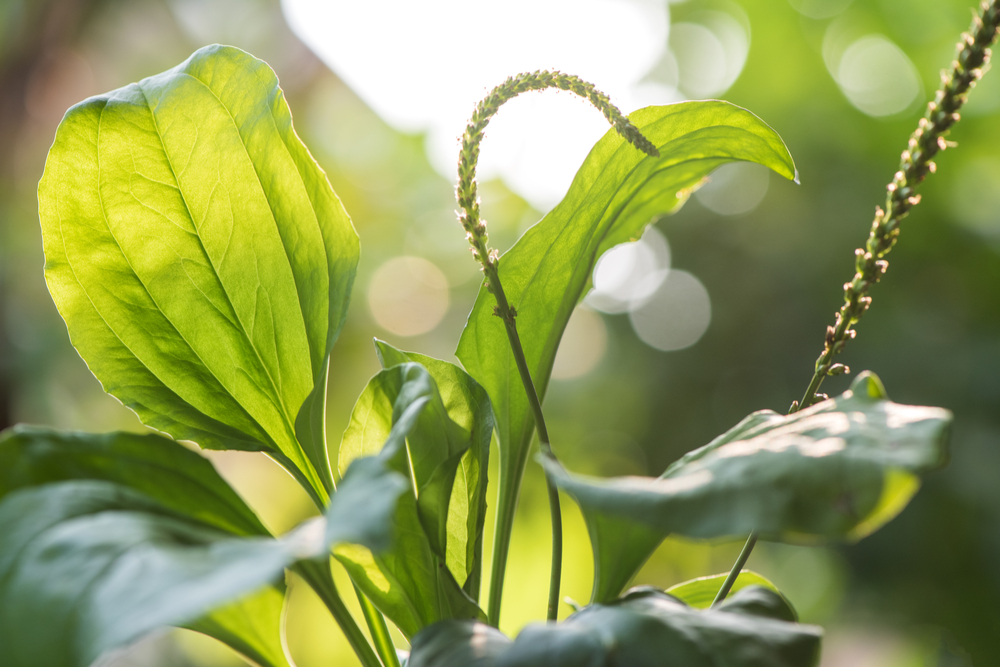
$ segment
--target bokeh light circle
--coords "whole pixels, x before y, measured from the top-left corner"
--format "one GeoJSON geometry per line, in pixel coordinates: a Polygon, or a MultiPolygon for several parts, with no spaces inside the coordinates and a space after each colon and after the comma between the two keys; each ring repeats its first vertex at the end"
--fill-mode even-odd
{"type": "Polygon", "coordinates": [[[581,377],[587,374],[595,368],[604,356],[607,346],[607,332],[602,316],[584,307],[577,307],[571,317],[564,332],[554,363],[551,378],[559,380],[563,380],[581,377]]]}
{"type": "Polygon", "coordinates": [[[634,330],[641,340],[652,347],[664,351],[680,350],[695,344],[706,331],[711,320],[711,306],[707,290],[695,276],[685,271],[671,270],[662,285],[645,304],[629,313],[629,317],[634,330]]]}
{"type": "Polygon", "coordinates": [[[880,35],[868,35],[853,42],[845,49],[833,74],[843,93],[853,105],[865,114],[876,117],[891,115],[907,111],[921,95],[922,85],[915,67],[905,53],[891,41],[880,35]]]}
{"type": "Polygon", "coordinates": [[[377,324],[386,330],[400,336],[414,336],[432,331],[442,320],[449,307],[449,285],[447,279],[438,267],[426,259],[410,256],[401,256],[389,260],[380,266],[371,279],[368,289],[368,301],[371,313],[377,324]]]}
{"type": "Polygon", "coordinates": [[[695,198],[708,209],[720,215],[736,215],[750,212],[759,205],[767,193],[769,180],[769,169],[756,163],[736,162],[723,165],[713,172],[707,182],[695,192],[695,198]]]}

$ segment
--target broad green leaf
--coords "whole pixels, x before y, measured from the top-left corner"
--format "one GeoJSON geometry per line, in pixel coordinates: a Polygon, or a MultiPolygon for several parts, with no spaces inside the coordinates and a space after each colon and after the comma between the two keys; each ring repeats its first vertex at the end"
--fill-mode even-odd
{"type": "Polygon", "coordinates": [[[785,603],[781,597],[767,588],[752,586],[732,595],[729,606],[710,610],[697,610],[661,591],[649,588],[635,589],[612,603],[591,605],[558,624],[528,625],[512,643],[486,625],[469,621],[444,623],[429,627],[414,638],[408,667],[536,667],[659,667],[663,665],[682,665],[686,667],[813,667],[818,663],[822,629],[774,618],[773,613],[785,603]]]}
{"type": "Polygon", "coordinates": [[[268,450],[320,501],[324,502],[333,484],[323,434],[328,355],[344,321],[360,248],[351,222],[324,175],[293,130],[289,110],[274,74],[265,63],[233,47],[209,46],[173,69],[71,107],[58,129],[38,191],[48,287],[76,348],[105,388],[154,428],[210,449],[268,450]]]}
{"type": "Polygon", "coordinates": [[[714,441],[673,463],[660,478],[631,477],[600,479],[571,475],[552,460],[540,459],[551,479],[581,504],[596,555],[614,545],[624,553],[612,574],[596,579],[602,586],[594,591],[595,600],[612,599],[656,546],[648,541],[627,542],[628,532],[639,524],[664,536],[674,533],[695,538],[741,537],[755,530],[767,539],[811,543],[832,540],[859,540],[897,516],[920,486],[920,475],[944,465],[951,413],[941,408],[900,405],[888,400],[876,376],[862,372],[845,394],[784,417],[769,410],[754,413],[714,441]],[[632,572],[621,564],[630,560],[632,572]]]}
{"type": "MultiPolygon", "coordinates": [[[[667,589],[666,593],[674,596],[692,607],[700,609],[706,609],[710,607],[726,578],[728,573],[701,577],[677,584],[667,589]]],[[[731,594],[750,586],[762,586],[785,598],[773,583],[761,575],[750,570],[745,569],[740,572],[730,591],[731,594]]]]}
{"type": "Polygon", "coordinates": [[[309,524],[278,540],[272,539],[250,510],[205,459],[170,440],[157,435],[62,433],[41,428],[19,427],[0,435],[0,570],[0,605],[11,610],[32,603],[24,621],[0,614],[0,658],[9,640],[12,665],[87,665],[98,653],[120,646],[162,625],[182,625],[219,639],[263,667],[288,667],[280,631],[284,589],[280,572],[301,558],[325,557],[329,545],[355,541],[377,550],[388,546],[396,498],[406,487],[406,478],[390,469],[372,470],[371,459],[360,459],[349,469],[322,522],[309,524]],[[63,647],[45,647],[42,636],[26,632],[33,618],[48,635],[66,639],[63,647]],[[61,620],[62,626],[38,621],[48,615],[61,620]],[[66,576],[80,589],[61,587],[66,576]]]}
{"type": "Polygon", "coordinates": [[[487,501],[486,496],[488,477],[489,448],[494,426],[494,420],[490,401],[484,389],[469,375],[456,365],[413,352],[403,352],[382,341],[376,340],[376,347],[383,369],[402,363],[413,362],[421,364],[435,381],[449,418],[471,434],[472,439],[468,450],[461,458],[448,508],[446,558],[447,565],[458,580],[465,582],[463,587],[473,599],[478,599],[482,562],[482,545],[487,501]]]}
{"type": "MultiPolygon", "coordinates": [[[[711,171],[727,162],[740,160],[761,163],[789,179],[796,177],[793,161],[778,135],[752,113],[725,102],[707,101],[643,108],[628,117],[659,150],[661,158],[647,157],[611,130],[596,144],[580,168],[564,199],[500,258],[499,273],[508,300],[517,312],[517,325],[529,369],[539,396],[544,398],[559,342],[573,309],[589,288],[592,272],[599,257],[613,246],[640,238],[646,226],[658,216],[675,211],[711,171]]],[[[470,316],[456,354],[470,374],[483,385],[491,398],[496,418],[501,460],[500,484],[516,490],[526,464],[534,423],[502,323],[493,314],[495,299],[483,286],[470,316]]]]}
{"type": "MultiPolygon", "coordinates": [[[[341,468],[358,457],[380,452],[372,459],[409,478],[408,491],[401,496],[393,519],[395,541],[389,550],[375,555],[367,548],[353,544],[336,549],[335,554],[367,597],[409,638],[431,623],[450,618],[479,618],[484,616],[475,603],[463,590],[446,564],[447,519],[448,501],[459,461],[470,445],[471,434],[449,418],[434,379],[418,363],[405,363],[390,367],[374,376],[358,400],[341,444],[340,461],[341,468]]],[[[338,500],[343,491],[342,484],[333,500],[338,500]]]]}
{"type": "MultiPolygon", "coordinates": [[[[15,489],[72,480],[103,480],[129,487],[175,512],[235,535],[270,536],[252,511],[218,474],[207,460],[173,441],[157,435],[68,433],[39,427],[17,426],[0,434],[0,499],[15,489]]],[[[207,614],[185,626],[222,641],[263,667],[285,667],[289,664],[283,648],[281,618],[284,596],[284,584],[278,587],[270,586],[207,614]]]]}

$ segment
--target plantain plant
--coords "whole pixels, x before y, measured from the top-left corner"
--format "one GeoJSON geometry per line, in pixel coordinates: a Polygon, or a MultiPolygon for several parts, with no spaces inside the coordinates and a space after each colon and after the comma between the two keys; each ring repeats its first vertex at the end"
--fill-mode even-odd
{"type": "Polygon", "coordinates": [[[766,578],[742,568],[757,538],[811,544],[859,540],[895,517],[919,488],[922,476],[944,464],[950,414],[944,409],[893,404],[876,376],[864,371],[839,398],[817,394],[823,377],[850,371],[834,361],[868,307],[905,213],[920,200],[913,190],[928,173],[969,90],[981,74],[1000,23],[1000,0],[984,3],[943,84],[911,140],[876,218],[804,397],[785,416],[762,410],[673,464],[660,477],[588,478],[566,471],[556,456],[573,442],[550,443],[541,407],[561,336],[602,252],[639,237],[653,219],[676,210],[716,167],[731,161],[752,161],[795,180],[795,164],[778,134],[750,112],[720,100],[644,108],[625,117],[592,84],[554,71],[513,76],[483,99],[463,136],[457,192],[461,222],[485,277],[456,352],[463,367],[375,341],[382,369],[363,389],[338,448],[327,445],[325,411],[331,352],[345,319],[359,255],[359,240],[339,199],[297,135],[276,77],[266,64],[233,47],[206,46],[172,70],[75,105],[61,122],[38,191],[48,287],[75,347],[105,388],[157,432],[94,435],[18,425],[0,437],[0,663],[12,667],[82,667],[162,626],[187,627],[215,638],[262,667],[289,667],[283,635],[284,574],[294,571],[319,594],[365,667],[709,665],[805,667],[818,664],[822,629],[799,623],[791,603],[766,578]],[[614,127],[591,150],[563,200],[503,255],[491,248],[478,204],[475,169],[484,129],[501,104],[522,92],[552,87],[566,89],[593,102],[614,127]],[[531,624],[512,641],[497,629],[514,511],[535,435],[549,490],[553,554],[546,623],[531,624]],[[203,448],[263,451],[295,477],[324,515],[274,537],[206,459],[177,441],[191,441],[203,448]],[[670,534],[696,538],[750,538],[732,572],[679,583],[670,589],[626,588],[653,549],[670,534]],[[557,624],[562,554],[560,489],[583,510],[593,549],[594,578],[591,602],[557,624]],[[481,591],[489,451],[495,433],[500,465],[489,591],[481,591]],[[364,618],[350,614],[330,573],[331,557],[347,568],[364,618]],[[387,619],[411,642],[409,652],[394,648],[387,619]]]}

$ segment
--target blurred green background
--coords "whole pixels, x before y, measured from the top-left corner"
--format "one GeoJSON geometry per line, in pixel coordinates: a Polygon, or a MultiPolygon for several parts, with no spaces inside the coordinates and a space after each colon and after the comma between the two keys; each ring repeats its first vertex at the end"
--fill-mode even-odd
{"type": "MultiPolygon", "coordinates": [[[[860,245],[906,141],[971,15],[969,0],[689,0],[668,6],[672,27],[668,54],[647,78],[693,98],[701,80],[699,36],[720,28],[704,17],[726,12],[742,27],[747,47],[738,79],[718,96],[753,110],[781,134],[798,164],[802,185],[740,169],[721,175],[675,215],[656,224],[669,246],[672,270],[662,285],[702,284],[664,304],[701,314],[677,343],[648,329],[671,318],[581,310],[574,320],[545,404],[555,449],[572,470],[603,474],[657,474],[680,454],[705,443],[754,409],[784,410],[804,389],[860,245]]],[[[270,63],[283,83],[297,126],[353,218],[364,248],[350,316],[333,355],[329,412],[331,443],[338,442],[356,397],[378,366],[370,340],[376,335],[400,346],[450,360],[479,283],[453,214],[452,181],[433,170],[422,135],[399,133],[383,121],[288,29],[280,4],[263,0],[0,0],[0,428],[26,421],[84,430],[143,429],[134,416],[103,391],[71,346],[45,287],[35,191],[49,144],[65,108],[82,99],[172,67],[205,43],[238,45],[270,63]]],[[[785,590],[805,621],[827,626],[823,667],[902,667],[1000,664],[1000,402],[1000,74],[987,75],[951,137],[960,146],[938,157],[939,172],[922,187],[923,203],[907,218],[886,279],[873,292],[875,303],[841,361],[879,374],[897,402],[945,406],[956,413],[951,465],[931,477],[901,517],[858,545],[816,549],[767,544],[759,546],[748,563],[785,590]]],[[[509,632],[543,616],[548,568],[548,520],[540,471],[530,465],[515,530],[502,625],[509,632]]],[[[262,455],[213,452],[210,457],[275,531],[285,530],[310,514],[310,502],[285,474],[262,455]]],[[[320,603],[293,582],[288,620],[289,645],[300,667],[355,664],[344,641],[320,603]]],[[[640,573],[639,581],[666,587],[687,578],[727,571],[741,545],[694,543],[670,539],[640,573]]],[[[144,641],[109,664],[166,667],[243,664],[236,657],[195,634],[177,631],[144,641]]],[[[505,249],[542,215],[499,179],[482,184],[483,208],[495,246],[505,249]]],[[[586,602],[591,572],[589,544],[579,514],[568,499],[565,595],[586,602]]],[[[823,387],[829,394],[846,389],[848,378],[836,378],[823,387]]],[[[648,242],[663,263],[665,243],[648,242]]]]}

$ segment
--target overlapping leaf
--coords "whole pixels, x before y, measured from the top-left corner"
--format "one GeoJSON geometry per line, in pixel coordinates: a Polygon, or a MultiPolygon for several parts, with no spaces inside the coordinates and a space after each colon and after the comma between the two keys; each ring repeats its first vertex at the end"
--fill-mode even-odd
{"type": "Polygon", "coordinates": [[[695,538],[743,536],[755,530],[767,538],[795,542],[861,539],[897,516],[920,486],[920,475],[943,465],[951,413],[941,408],[900,405],[888,400],[880,382],[871,373],[862,373],[844,394],[785,417],[769,410],[754,413],[714,441],[682,457],[657,478],[628,477],[608,479],[586,478],[569,474],[557,462],[541,460],[550,478],[577,500],[585,514],[601,576],[596,577],[594,600],[613,599],[655,547],[648,538],[652,530],[663,536],[673,533],[695,538]],[[606,567],[600,559],[611,545],[621,553],[612,567],[606,567]],[[644,540],[627,541],[636,526],[645,526],[644,540]]]}
{"type": "Polygon", "coordinates": [[[311,523],[276,541],[271,537],[246,505],[203,458],[172,441],[156,435],[62,433],[45,429],[20,427],[0,435],[0,573],[0,662],[5,665],[87,666],[103,652],[126,644],[161,625],[183,625],[217,638],[264,667],[287,667],[279,629],[283,600],[282,570],[302,558],[324,557],[332,543],[357,542],[378,550],[388,545],[395,499],[405,487],[405,477],[363,458],[349,471],[323,522],[311,523]]]}
{"type": "Polygon", "coordinates": [[[528,626],[512,643],[496,630],[474,622],[446,622],[428,628],[414,638],[408,667],[629,667],[658,667],[662,665],[683,665],[687,667],[717,667],[724,664],[745,667],[812,667],[818,663],[821,629],[784,620],[790,613],[782,597],[769,589],[752,585],[734,594],[722,606],[708,611],[693,609],[674,597],[654,589],[636,589],[610,604],[591,605],[558,624],[528,626]]]}
{"type": "Polygon", "coordinates": [[[434,380],[449,418],[470,434],[470,448],[461,458],[448,508],[446,559],[449,568],[459,581],[466,581],[463,587],[473,599],[478,599],[482,560],[482,548],[487,498],[489,446],[495,424],[490,401],[484,389],[462,369],[453,364],[412,352],[403,352],[382,341],[376,341],[377,353],[384,369],[401,363],[414,362],[421,364],[434,380]]]}
{"type": "MultiPolygon", "coordinates": [[[[532,379],[541,398],[545,394],[559,342],[572,311],[588,288],[596,260],[611,247],[640,237],[645,227],[658,216],[678,209],[692,189],[720,164],[740,160],[757,162],[790,179],[796,176],[793,162],[779,136],[752,113],[725,102],[708,101],[644,108],[628,117],[659,150],[661,158],[647,157],[611,130],[592,149],[562,201],[500,258],[499,272],[508,301],[516,309],[518,328],[532,379]]],[[[493,315],[495,299],[482,287],[456,352],[468,372],[485,387],[494,404],[501,457],[501,486],[516,490],[525,464],[534,427],[529,406],[501,323],[493,315]]]]}
{"type": "Polygon", "coordinates": [[[275,75],[266,64],[235,48],[212,46],[201,49],[176,68],[72,107],[59,127],[38,191],[48,287],[75,345],[103,386],[154,428],[208,448],[266,450],[281,461],[323,503],[333,484],[323,436],[328,356],[344,320],[359,254],[358,240],[349,219],[323,173],[294,132],[291,117],[275,75]]]}
{"type": "MultiPolygon", "coordinates": [[[[706,609],[710,607],[729,573],[722,573],[698,578],[677,584],[669,588],[665,592],[677,598],[692,607],[700,609],[706,609]]],[[[766,588],[781,596],[787,608],[792,614],[791,620],[798,620],[794,609],[771,581],[759,574],[750,570],[744,569],[739,574],[730,589],[730,593],[735,593],[750,586],[758,586],[766,588]]]]}
{"type": "MultiPolygon", "coordinates": [[[[394,365],[374,376],[358,400],[341,443],[340,465],[354,467],[356,457],[377,454],[372,460],[409,477],[408,491],[401,496],[393,519],[395,540],[390,550],[377,554],[362,546],[353,545],[337,548],[335,554],[367,597],[408,637],[438,621],[451,618],[482,618],[482,612],[462,588],[447,565],[448,507],[459,463],[476,438],[449,417],[435,380],[421,365],[412,362],[394,365]]],[[[343,485],[334,498],[341,497],[343,485]]]]}

